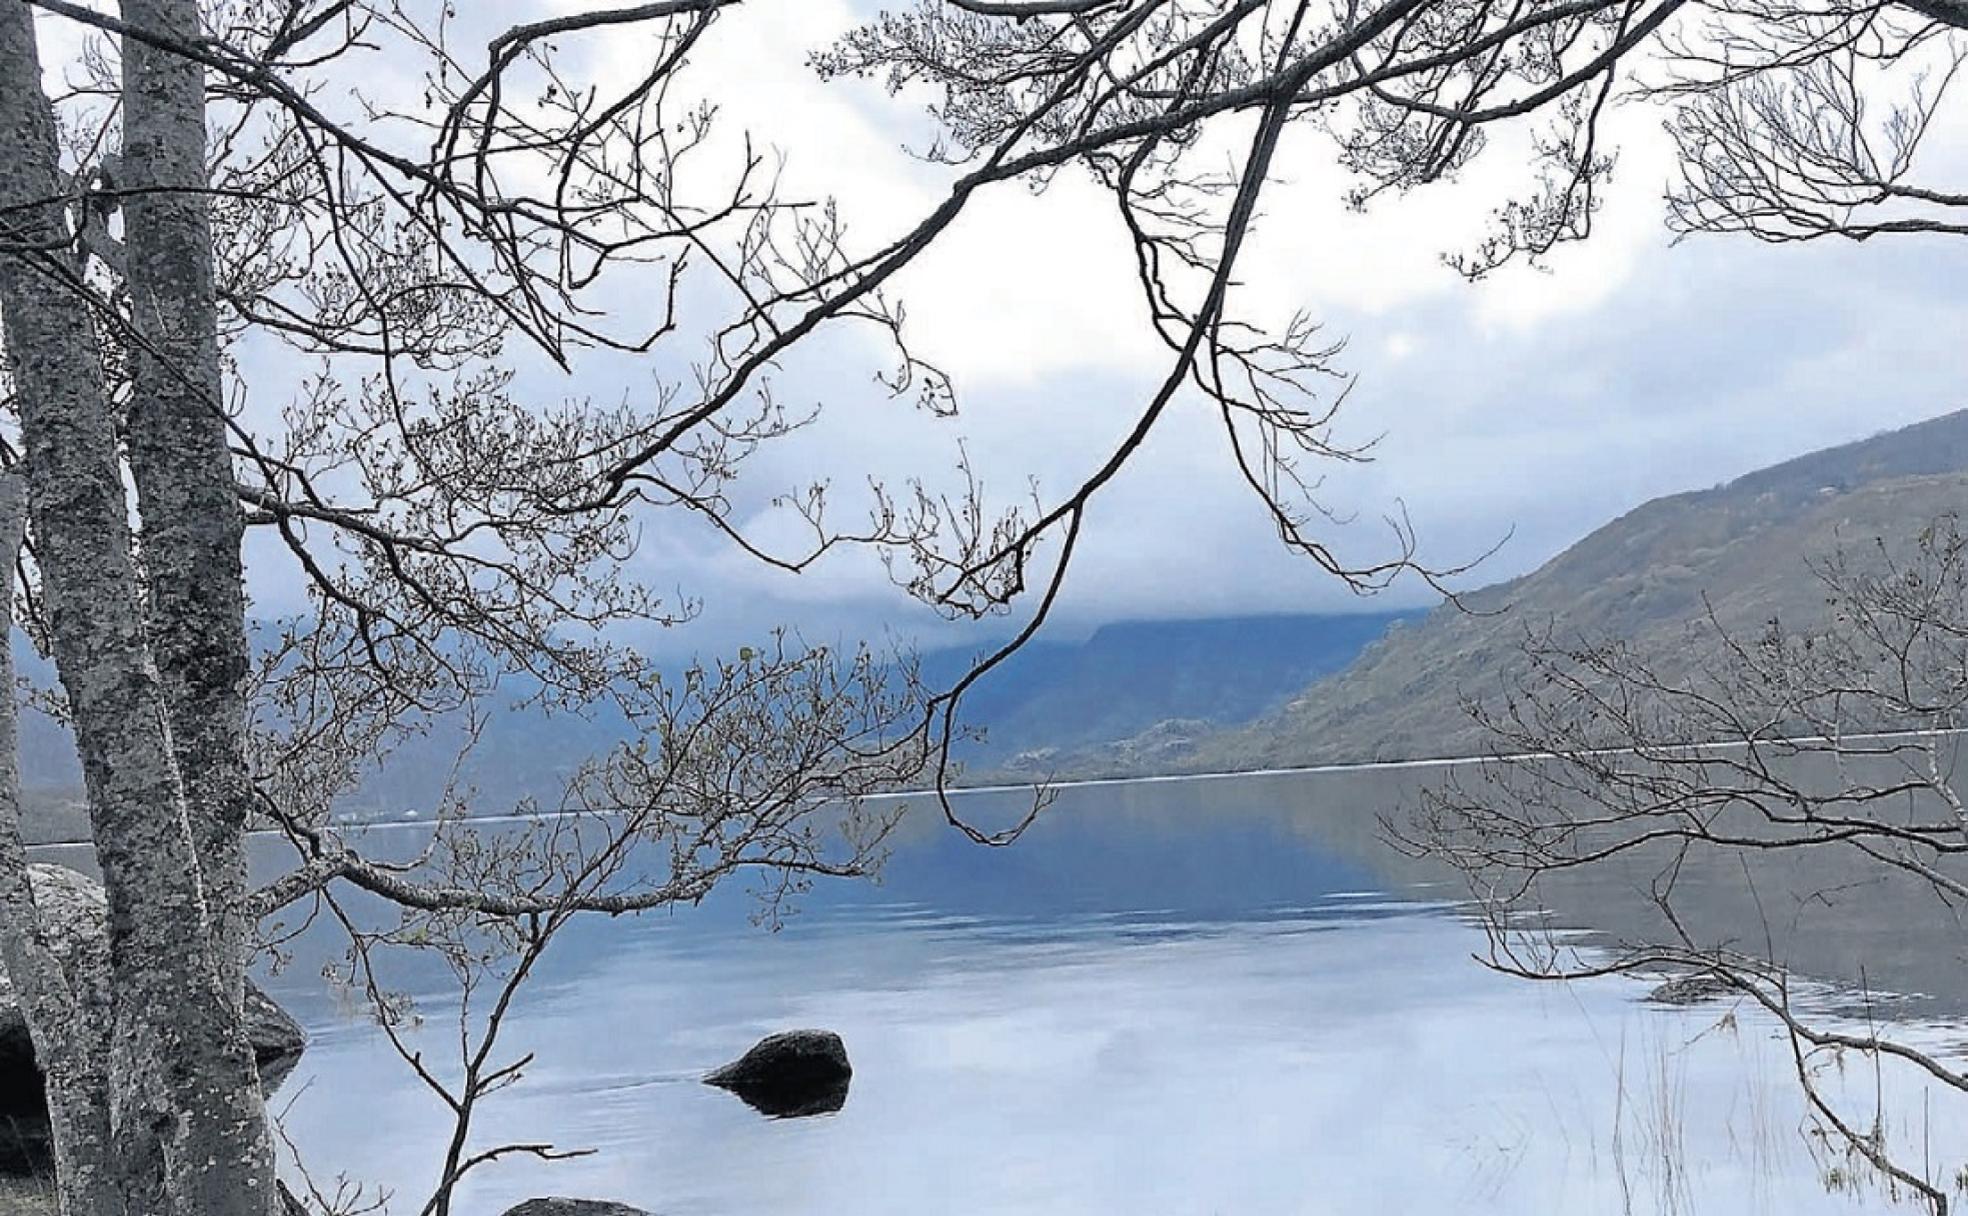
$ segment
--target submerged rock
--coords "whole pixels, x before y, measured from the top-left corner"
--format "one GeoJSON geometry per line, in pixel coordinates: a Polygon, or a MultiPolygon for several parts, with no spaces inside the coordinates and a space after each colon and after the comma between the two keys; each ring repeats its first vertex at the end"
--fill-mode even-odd
{"type": "Polygon", "coordinates": [[[617,1203],[555,1197],[528,1200],[508,1210],[502,1216],[651,1216],[643,1210],[617,1203]]]}
{"type": "Polygon", "coordinates": [[[844,1106],[853,1073],[841,1038],[831,1031],[802,1029],[767,1036],[738,1059],[704,1076],[705,1083],[731,1091],[758,1111],[772,1117],[796,1117],[836,1112],[844,1106]]]}
{"type": "MultiPolygon", "coordinates": [[[[83,1016],[105,1024],[109,1015],[105,893],[94,879],[66,867],[36,862],[28,871],[46,940],[67,977],[83,1016]]],[[[49,1149],[45,1090],[18,995],[0,968],[0,1173],[34,1173],[46,1169],[49,1149]]],[[[305,1032],[270,998],[249,982],[245,999],[245,1021],[264,1089],[270,1093],[292,1070],[306,1046],[305,1032]]]]}
{"type": "Polygon", "coordinates": [[[1648,993],[1647,1000],[1657,1003],[1675,1005],[1690,1005],[1735,994],[1737,990],[1733,984],[1713,973],[1699,972],[1674,977],[1658,985],[1648,993]]]}

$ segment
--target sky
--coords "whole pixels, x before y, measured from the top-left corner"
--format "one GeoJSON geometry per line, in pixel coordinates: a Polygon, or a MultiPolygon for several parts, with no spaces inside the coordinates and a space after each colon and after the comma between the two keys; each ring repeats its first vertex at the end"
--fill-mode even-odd
{"type": "MultiPolygon", "coordinates": [[[[1623,155],[1592,241],[1471,285],[1443,264],[1441,255],[1470,248],[1522,165],[1505,138],[1459,182],[1350,213],[1326,137],[1307,131],[1288,140],[1243,265],[1239,298],[1268,317],[1304,310],[1348,343],[1340,365],[1356,379],[1336,429],[1341,441],[1378,440],[1371,465],[1331,469],[1320,500],[1352,523],[1319,532],[1343,555],[1366,562],[1395,552],[1384,517],[1405,510],[1428,564],[1449,568],[1494,551],[1462,581],[1471,587],[1521,574],[1647,498],[1715,484],[1775,461],[1968,406],[1968,243],[1940,239],[1768,246],[1743,237],[1673,240],[1662,219],[1671,162],[1658,108],[1631,105],[1614,120],[1623,155]]],[[[1168,363],[1141,316],[1129,253],[1099,193],[1070,171],[1040,194],[1014,184],[982,199],[901,282],[912,348],[953,375],[962,409],[956,420],[931,419],[873,390],[864,353],[822,342],[778,369],[779,394],[828,409],[814,428],[754,458],[739,495],[759,536],[787,534],[763,503],[773,493],[823,474],[850,488],[867,477],[946,476],[961,443],[993,492],[1066,486],[1093,467],[1130,424],[1168,363]]],[[[1282,548],[1211,419],[1193,407],[1169,418],[1131,467],[1093,503],[1076,570],[1054,620],[1059,637],[1111,620],[1406,608],[1435,598],[1413,581],[1365,601],[1282,548]]],[[[938,199],[947,174],[916,157],[929,129],[920,97],[890,97],[873,82],[822,82],[805,61],[857,19],[849,0],[747,5],[717,26],[691,67],[724,124],[778,150],[790,190],[834,195],[851,226],[872,238],[905,225],[938,199]]],[[[862,556],[846,555],[797,578],[763,569],[699,527],[652,519],[634,565],[637,575],[703,600],[707,613],[692,639],[737,637],[785,621],[813,633],[942,635],[862,556]]],[[[606,400],[645,389],[653,371],[593,361],[541,392],[606,400]]],[[[563,48],[602,77],[641,73],[647,61],[635,39],[612,36],[563,48]]],[[[1939,155],[1968,159],[1960,121],[1930,137],[1939,155]]],[[[281,589],[262,577],[261,600],[278,604],[281,589]]]]}
{"type": "MultiPolygon", "coordinates": [[[[1379,440],[1371,466],[1333,470],[1323,497],[1354,523],[1325,533],[1344,553],[1366,559],[1393,549],[1382,517],[1404,505],[1429,562],[1451,567],[1502,546],[1467,577],[1477,585],[1529,571],[1589,531],[1656,495],[1712,485],[1775,461],[1967,406],[1968,245],[1939,239],[1770,247],[1746,238],[1671,238],[1660,202],[1672,167],[1658,108],[1632,106],[1618,118],[1624,154],[1592,242],[1559,252],[1546,271],[1518,267],[1472,285],[1442,264],[1441,254],[1469,247],[1513,166],[1503,146],[1461,184],[1348,213],[1328,142],[1311,132],[1288,143],[1244,267],[1248,293],[1275,316],[1302,307],[1349,343],[1341,364],[1358,379],[1339,418],[1341,439],[1379,440]]],[[[1167,364],[1135,313],[1127,254],[1091,187],[1068,175],[1040,196],[1013,190],[985,201],[904,285],[912,344],[954,375],[964,412],[949,426],[895,426],[882,434],[882,468],[941,468],[957,432],[996,484],[1019,485],[1021,471],[1061,485],[1122,432],[1167,364]]],[[[1097,504],[1057,621],[1066,633],[1111,619],[1373,609],[1428,601],[1427,588],[1409,584],[1366,602],[1283,550],[1206,417],[1178,415],[1097,504]]],[[[881,229],[929,202],[936,178],[906,150],[923,132],[918,104],[864,84],[819,82],[802,60],[855,18],[842,0],[809,0],[739,16],[699,65],[729,83],[722,118],[761,130],[786,152],[788,181],[836,192],[850,221],[881,229]]],[[[798,581],[748,569],[708,545],[659,550],[714,606],[725,588],[740,589],[746,616],[894,620],[893,594],[850,561],[798,581]]],[[[752,472],[763,481],[867,458],[867,412],[852,409],[752,472]]],[[[1960,130],[1934,134],[1932,148],[1961,147],[1960,130]]]]}

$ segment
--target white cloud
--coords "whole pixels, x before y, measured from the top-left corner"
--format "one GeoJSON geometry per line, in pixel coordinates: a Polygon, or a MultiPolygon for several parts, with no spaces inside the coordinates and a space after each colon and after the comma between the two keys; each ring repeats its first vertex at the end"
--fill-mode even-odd
{"type": "MultiPolygon", "coordinates": [[[[1517,537],[1478,580],[1516,573],[1649,496],[1713,483],[1783,457],[1968,404],[1958,336],[1968,327],[1961,242],[1773,249],[1719,238],[1669,246],[1658,198],[1670,165],[1656,110],[1634,108],[1619,120],[1625,155],[1590,244],[1558,252],[1548,273],[1518,268],[1470,286],[1440,260],[1480,238],[1490,208],[1523,179],[1523,161],[1505,137],[1460,180],[1349,212],[1328,144],[1312,131],[1291,139],[1244,262],[1239,303],[1274,321],[1302,309],[1352,341],[1346,362],[1362,379],[1341,420],[1342,439],[1388,435],[1374,466],[1334,470],[1324,500],[1363,522],[1324,533],[1359,561],[1392,551],[1378,520],[1404,500],[1431,559],[1446,566],[1475,556],[1515,526],[1517,537]]],[[[832,477],[849,520],[865,475],[947,477],[960,435],[999,501],[1023,495],[1028,475],[1054,494],[1084,475],[1134,420],[1169,359],[1144,323],[1130,254],[1103,197],[1071,171],[1040,195],[1015,184],[986,193],[901,284],[917,349],[956,375],[966,411],[955,423],[930,419],[880,397],[855,351],[837,344],[790,359],[778,375],[781,395],[830,406],[819,426],[758,456],[741,489],[750,526],[791,539],[763,498],[815,477],[832,477]]],[[[1062,618],[1068,625],[1122,617],[1360,607],[1344,589],[1284,554],[1264,514],[1237,476],[1213,418],[1176,410],[1138,461],[1097,503],[1062,618]]],[[[746,5],[715,27],[693,70],[721,102],[725,122],[784,147],[789,190],[834,193],[869,241],[901,230],[942,197],[951,173],[908,154],[925,129],[920,106],[863,82],[821,83],[805,62],[855,18],[845,0],[746,5]]],[[[707,596],[716,628],[751,630],[783,618],[867,634],[890,622],[923,623],[865,558],[828,561],[798,580],[762,569],[690,523],[657,522],[638,568],[659,584],[707,596]]],[[[597,361],[563,389],[611,401],[648,374],[597,361]]],[[[632,39],[605,38],[594,51],[611,74],[646,70],[632,39]]]]}

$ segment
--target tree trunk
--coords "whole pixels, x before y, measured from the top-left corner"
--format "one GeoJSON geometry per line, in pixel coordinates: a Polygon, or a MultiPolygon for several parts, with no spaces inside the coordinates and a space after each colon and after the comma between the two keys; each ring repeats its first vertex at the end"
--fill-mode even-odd
{"type": "MultiPolygon", "coordinates": [[[[164,686],[173,742],[213,929],[214,958],[232,1001],[242,1001],[249,931],[245,916],[246,875],[243,844],[251,793],[245,761],[247,651],[241,565],[242,521],[225,426],[208,199],[204,81],[198,64],[135,39],[125,39],[122,162],[128,284],[136,343],[127,447],[141,512],[140,552],[149,598],[149,640],[164,686]]],[[[196,0],[124,0],[123,15],[132,25],[188,40],[199,34],[196,0]]]]}
{"type": "Polygon", "coordinates": [[[110,1140],[106,1035],[80,1021],[79,1003],[56,956],[45,943],[30,881],[27,853],[20,830],[17,710],[11,654],[14,570],[23,539],[27,508],[24,485],[17,473],[0,474],[0,802],[0,958],[20,1002],[45,1080],[55,1153],[60,1207],[65,1216],[118,1216],[123,1211],[108,1170],[110,1140]]]}
{"type": "Polygon", "coordinates": [[[271,1148],[257,1076],[228,978],[236,963],[218,964],[200,863],[173,752],[165,694],[149,652],[116,437],[96,351],[94,317],[73,289],[70,233],[59,197],[63,192],[51,109],[43,91],[29,5],[0,3],[0,213],[8,230],[0,244],[0,315],[20,409],[29,505],[57,666],[73,718],[108,905],[108,947],[114,1014],[110,1122],[116,1184],[131,1216],[265,1216],[276,1207],[271,1148]]]}

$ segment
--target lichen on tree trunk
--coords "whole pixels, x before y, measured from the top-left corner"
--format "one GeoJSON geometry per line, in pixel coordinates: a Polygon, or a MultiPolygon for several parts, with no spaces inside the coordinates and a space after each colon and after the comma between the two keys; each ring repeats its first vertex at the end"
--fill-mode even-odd
{"type": "MultiPolygon", "coordinates": [[[[62,1211],[68,1216],[119,1216],[125,1210],[108,1171],[110,1135],[105,1029],[84,1023],[67,975],[45,941],[31,885],[27,854],[20,830],[17,708],[12,696],[0,696],[0,961],[19,996],[45,1077],[62,1211]]],[[[0,474],[0,689],[13,689],[12,634],[13,573],[24,536],[27,506],[24,482],[16,473],[0,474]]]]}
{"type": "MultiPolygon", "coordinates": [[[[171,728],[170,681],[160,677],[150,646],[146,593],[135,562],[119,448],[96,343],[95,318],[71,283],[70,242],[52,113],[43,88],[29,7],[0,5],[0,207],[9,218],[9,240],[0,247],[0,315],[20,413],[28,505],[57,670],[72,714],[107,898],[114,1041],[108,1063],[108,1169],[127,1211],[150,1216],[262,1216],[277,1205],[264,1107],[236,996],[240,952],[238,892],[221,832],[210,876],[204,865],[215,838],[197,828],[231,810],[209,802],[189,808],[171,728]]],[[[150,263],[150,299],[171,311],[139,326],[134,341],[160,336],[152,385],[185,357],[210,351],[211,270],[184,244],[189,227],[167,209],[159,236],[137,244],[150,263]]],[[[158,141],[141,163],[158,176],[182,172],[186,156],[202,170],[202,83],[191,69],[193,115],[186,115],[185,80],[132,66],[132,92],[143,95],[133,139],[158,141]]],[[[156,511],[194,510],[201,496],[167,477],[157,485],[156,511]]],[[[196,35],[195,7],[167,4],[149,18],[194,23],[176,32],[196,35]]],[[[158,394],[165,404],[203,398],[194,366],[192,388],[158,394]]],[[[210,478],[215,472],[208,460],[185,475],[210,478]]],[[[71,1157],[88,1147],[72,1142],[56,1150],[71,1157]]],[[[173,654],[180,681],[189,665],[173,654]]]]}
{"type": "MultiPolygon", "coordinates": [[[[164,684],[173,742],[214,934],[214,960],[234,1002],[242,1000],[246,946],[244,830],[251,796],[245,758],[247,652],[241,561],[242,521],[226,437],[206,161],[204,80],[196,62],[129,38],[122,48],[125,72],[121,177],[130,194],[123,204],[128,288],[135,342],[127,436],[129,460],[139,503],[150,645],[164,684]]],[[[125,0],[123,17],[138,27],[188,36],[199,30],[197,0],[125,0]]]]}

